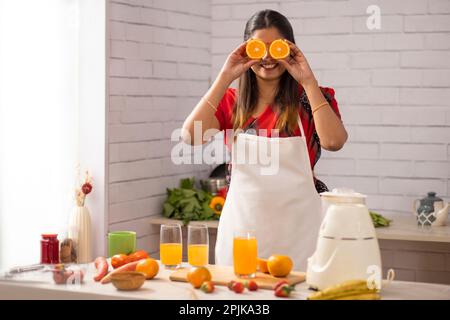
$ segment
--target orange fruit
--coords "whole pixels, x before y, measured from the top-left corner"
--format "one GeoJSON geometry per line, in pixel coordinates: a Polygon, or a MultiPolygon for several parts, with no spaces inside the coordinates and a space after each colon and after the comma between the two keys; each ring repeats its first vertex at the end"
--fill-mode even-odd
{"type": "Polygon", "coordinates": [[[187,279],[190,284],[195,288],[200,288],[204,281],[211,281],[211,274],[207,268],[205,267],[193,267],[188,271],[187,275],[187,279]]]}
{"type": "Polygon", "coordinates": [[[267,265],[269,273],[273,276],[278,277],[284,277],[288,275],[291,271],[293,266],[293,263],[290,257],[283,255],[275,255],[277,254],[270,256],[268,260],[267,261],[267,265]]]}
{"type": "Polygon", "coordinates": [[[290,48],[288,42],[287,42],[282,39],[278,39],[274,41],[273,41],[270,46],[269,48],[269,52],[272,58],[277,59],[283,59],[290,55],[290,48]]]}
{"type": "Polygon", "coordinates": [[[257,262],[258,268],[259,271],[263,273],[269,273],[267,261],[267,259],[264,259],[258,258],[257,262]]]}
{"type": "Polygon", "coordinates": [[[155,277],[158,274],[159,270],[159,266],[156,260],[150,258],[146,258],[148,259],[143,260],[138,263],[136,267],[136,271],[139,272],[143,273],[146,277],[146,279],[151,279],[155,277]]]}
{"type": "Polygon", "coordinates": [[[265,56],[266,52],[266,48],[265,43],[260,40],[256,39],[251,39],[247,41],[246,48],[246,53],[249,58],[257,60],[257,59],[261,59],[265,56]]]}

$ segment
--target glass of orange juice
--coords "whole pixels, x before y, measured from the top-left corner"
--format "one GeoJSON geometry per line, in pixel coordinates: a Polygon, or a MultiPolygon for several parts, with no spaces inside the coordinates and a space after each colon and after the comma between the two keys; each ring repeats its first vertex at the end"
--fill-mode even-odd
{"type": "Polygon", "coordinates": [[[188,225],[188,261],[191,266],[204,266],[208,264],[209,260],[209,241],[208,228],[204,223],[200,225],[188,225]]]}
{"type": "Polygon", "coordinates": [[[250,230],[242,230],[234,233],[233,250],[233,257],[234,271],[236,275],[241,278],[253,278],[256,276],[257,262],[257,242],[255,232],[250,230]]]}
{"type": "Polygon", "coordinates": [[[162,224],[160,232],[160,259],[162,264],[168,269],[175,269],[181,266],[182,258],[182,235],[181,226],[178,224],[162,224]]]}

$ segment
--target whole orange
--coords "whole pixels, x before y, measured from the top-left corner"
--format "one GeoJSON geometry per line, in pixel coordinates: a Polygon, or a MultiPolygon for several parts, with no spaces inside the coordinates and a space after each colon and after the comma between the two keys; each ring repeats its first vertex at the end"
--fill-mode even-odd
{"type": "Polygon", "coordinates": [[[155,277],[158,273],[159,269],[159,266],[156,260],[150,258],[146,258],[148,259],[143,260],[138,263],[136,267],[136,271],[145,274],[146,278],[147,279],[151,279],[155,277]]]}
{"type": "Polygon", "coordinates": [[[200,288],[203,282],[207,281],[211,281],[211,274],[209,270],[205,267],[193,267],[188,271],[187,276],[187,281],[195,288],[200,288]]]}
{"type": "Polygon", "coordinates": [[[263,273],[269,273],[268,269],[267,260],[268,259],[264,259],[258,258],[257,262],[258,266],[258,270],[263,273]]]}
{"type": "Polygon", "coordinates": [[[284,277],[288,275],[291,271],[293,266],[293,263],[290,257],[283,255],[279,255],[275,254],[275,255],[270,256],[267,262],[267,265],[269,273],[273,276],[278,277],[284,277]]]}

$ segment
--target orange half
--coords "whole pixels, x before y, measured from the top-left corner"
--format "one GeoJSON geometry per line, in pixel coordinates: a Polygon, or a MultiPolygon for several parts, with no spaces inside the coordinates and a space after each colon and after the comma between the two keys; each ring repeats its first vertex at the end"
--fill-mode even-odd
{"type": "Polygon", "coordinates": [[[257,60],[257,59],[261,59],[265,56],[266,52],[266,48],[265,43],[260,40],[256,39],[252,39],[247,42],[246,47],[246,53],[249,58],[257,60]]]}
{"type": "Polygon", "coordinates": [[[269,52],[272,58],[277,59],[283,59],[290,55],[290,48],[288,42],[287,42],[282,39],[278,39],[274,41],[273,41],[270,46],[269,48],[269,52]]]}

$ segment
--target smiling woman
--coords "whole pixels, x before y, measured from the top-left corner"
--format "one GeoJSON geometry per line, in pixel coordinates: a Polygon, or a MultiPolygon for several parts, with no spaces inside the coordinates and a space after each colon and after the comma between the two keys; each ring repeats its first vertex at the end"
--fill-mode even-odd
{"type": "Polygon", "coordinates": [[[293,29],[288,19],[278,11],[263,10],[253,14],[245,24],[243,42],[229,54],[216,80],[185,121],[183,127],[187,133],[185,137],[188,142],[195,142],[201,139],[189,140],[189,135],[193,137],[195,123],[201,122],[204,130],[212,129],[227,130],[226,137],[231,150],[231,181],[218,228],[216,248],[216,264],[233,265],[232,246],[233,234],[240,230],[255,230],[259,257],[267,258],[275,252],[290,256],[299,270],[306,270],[306,259],[312,253],[320,223],[320,198],[318,193],[327,190],[326,186],[314,177],[313,168],[320,156],[321,148],[333,151],[339,150],[347,140],[347,134],[340,117],[333,89],[320,87],[306,58],[295,42],[293,29]],[[257,159],[261,149],[270,150],[270,162],[277,164],[268,171],[264,170],[267,161],[255,161],[249,159],[257,159]],[[228,88],[235,79],[239,79],[238,89],[228,88]]]}

